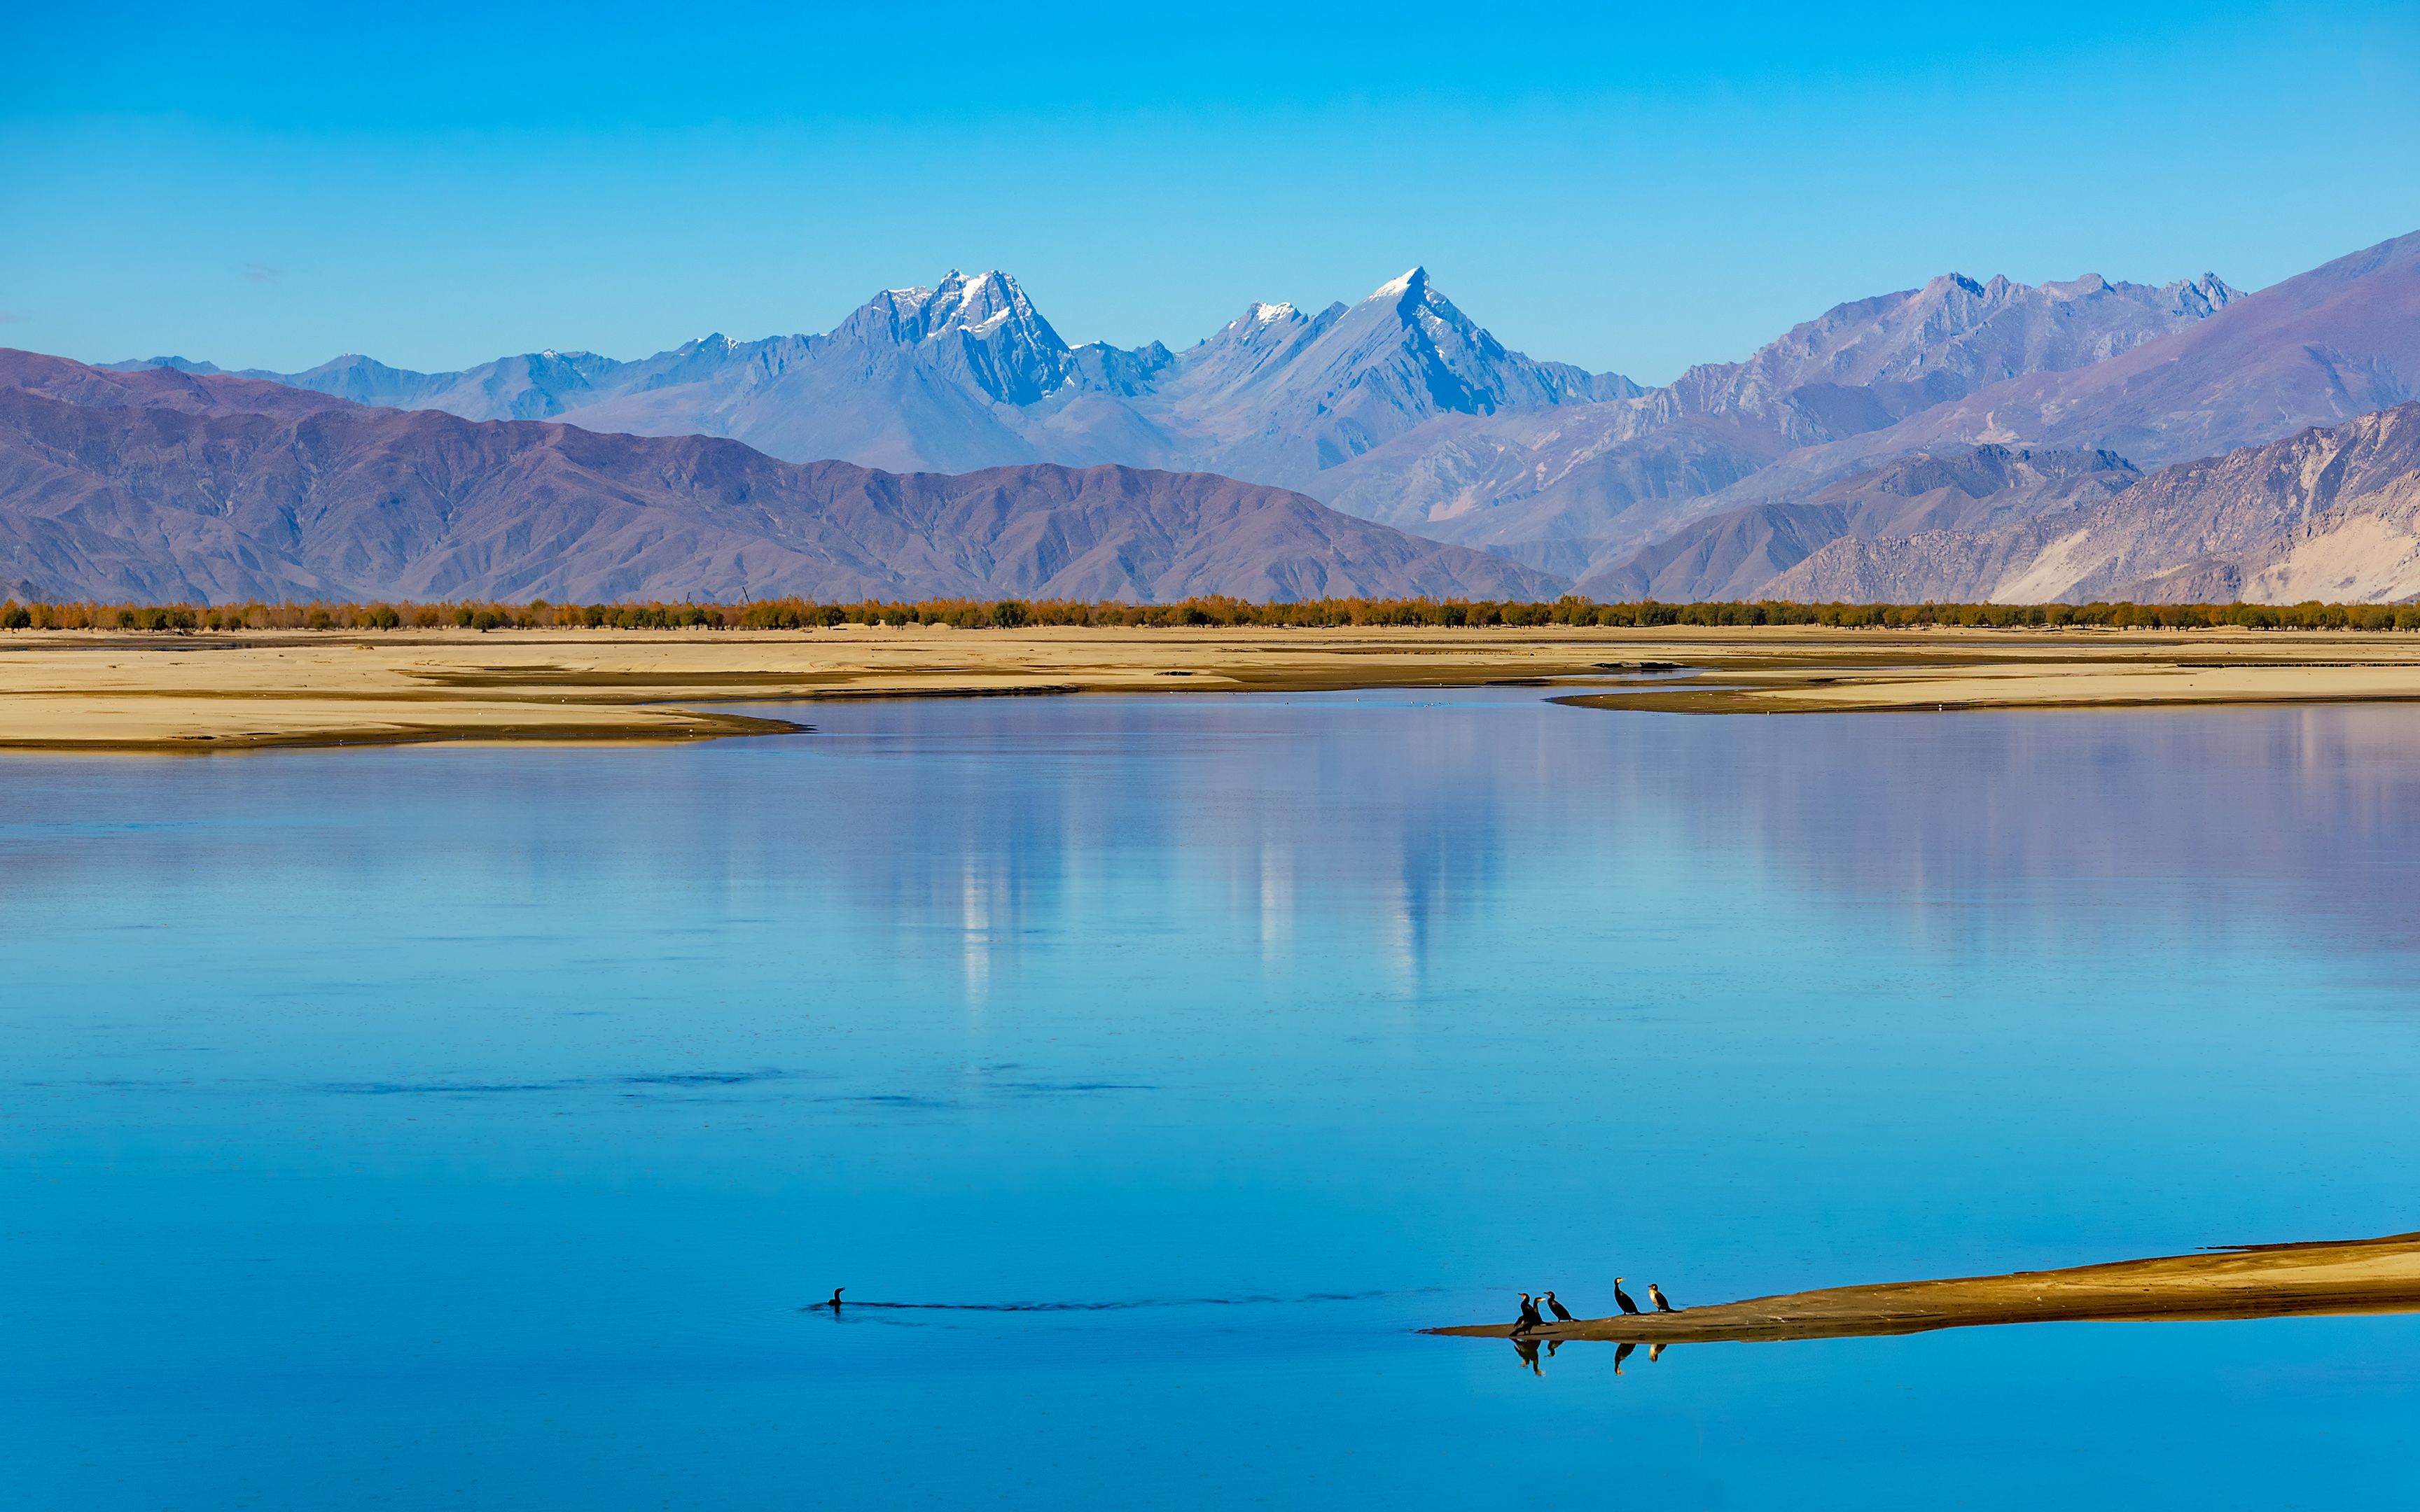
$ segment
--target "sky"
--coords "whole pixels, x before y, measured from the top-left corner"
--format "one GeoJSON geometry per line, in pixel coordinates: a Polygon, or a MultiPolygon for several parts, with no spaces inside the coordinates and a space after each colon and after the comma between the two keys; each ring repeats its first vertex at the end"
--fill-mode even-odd
{"type": "Polygon", "coordinates": [[[1939,272],[2166,281],[2209,270],[2249,289],[2420,226],[2420,8],[2408,5],[1895,5],[1299,6],[845,7],[195,6],[17,7],[0,46],[0,343],[96,362],[164,353],[289,371],[349,351],[431,370],[545,347],[638,357],[713,331],[742,338],[830,328],[878,288],[932,283],[952,268],[1010,270],[1065,339],[1189,346],[1256,301],[1353,301],[1416,263],[1469,316],[1529,354],[1662,382],[1694,362],[1731,360],[1838,301],[1917,285],[1939,272]]]}

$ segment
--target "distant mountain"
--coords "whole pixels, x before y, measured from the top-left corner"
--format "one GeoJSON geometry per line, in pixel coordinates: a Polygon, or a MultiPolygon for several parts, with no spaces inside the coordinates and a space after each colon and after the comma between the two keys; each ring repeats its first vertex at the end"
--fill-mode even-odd
{"type": "MultiPolygon", "coordinates": [[[[1327,509],[1303,495],[1200,473],[1038,465],[904,476],[837,462],[785,464],[735,441],[704,437],[642,438],[526,420],[475,424],[447,413],[379,409],[267,382],[169,369],[115,374],[36,354],[0,351],[0,592],[33,597],[235,600],[250,597],[738,598],[797,594],[822,599],[1017,596],[1153,601],[1213,593],[1265,600],[1332,594],[1544,597],[1560,582],[1496,557],[1420,539],[1327,509]]],[[[1039,379],[1003,365],[985,376],[1006,386],[1039,379]]],[[[977,346],[1006,323],[966,322],[977,346]]]]}
{"type": "Polygon", "coordinates": [[[1576,592],[1605,599],[1737,600],[1768,596],[1772,580],[1837,539],[1896,538],[1940,531],[1978,532],[2024,517],[2121,492],[2143,476],[2125,459],[2106,451],[2036,451],[1988,445],[1910,455],[1821,490],[1804,504],[1756,504],[1698,520],[1576,585],[1576,592]]]}
{"type": "MultiPolygon", "coordinates": [[[[1882,430],[2012,375],[2086,370],[2170,333],[2195,328],[2243,298],[2214,276],[2160,285],[2114,283],[2095,275],[2039,286],[1950,274],[1917,288],[1837,306],[1738,363],[1694,367],[1672,384],[1621,403],[1481,420],[1441,419],[1341,470],[1320,493],[1340,508],[1575,575],[1614,564],[1687,518],[1702,499],[1756,482],[1773,465],[1800,449],[1882,430]]],[[[1907,440],[1863,454],[1869,459],[1916,446],[1907,440]]],[[[1787,490],[1754,495],[1756,501],[1793,499],[1787,490]]],[[[1793,492],[1801,498],[1837,471],[1793,492]]]]}
{"type": "Polygon", "coordinates": [[[1286,305],[1256,304],[1208,340],[1175,358],[1150,408],[1171,434],[1187,439],[1202,463],[1242,476],[1315,489],[1326,473],[1439,416],[1490,416],[1551,409],[1628,397],[1643,391],[1619,375],[1592,375],[1566,364],[1541,363],[1509,350],[1435,289],[1424,270],[1413,269],[1351,307],[1337,303],[1311,317],[1286,305]]]}
{"type": "Polygon", "coordinates": [[[1917,289],[1842,305],[1791,331],[1741,363],[1694,367],[1672,386],[1677,408],[1696,413],[1776,414],[1792,438],[1805,441],[1864,433],[1995,382],[2024,375],[2070,372],[2098,364],[2171,332],[2194,328],[2242,296],[2211,273],[2198,279],[2158,285],[2114,283],[2092,273],[2070,282],[2025,285],[1997,275],[1982,284],[1955,273],[1938,277],[1917,289]]]}
{"type": "Polygon", "coordinates": [[[225,376],[273,382],[356,403],[402,409],[435,409],[488,420],[550,417],[594,390],[595,379],[631,365],[586,353],[548,352],[510,357],[458,373],[427,374],[395,368],[360,355],[343,356],[299,374],[282,374],[259,369],[225,370],[209,363],[171,357],[105,364],[104,370],[123,373],[163,367],[196,377],[225,376]]]}
{"type": "Polygon", "coordinates": [[[2083,497],[1993,527],[1918,531],[1899,538],[1836,538],[1772,579],[1765,591],[1776,597],[1910,602],[1923,600],[2082,601],[2397,601],[2420,595],[2420,404],[2405,404],[2329,427],[2162,470],[2113,496],[2083,497]]]}
{"type": "MultiPolygon", "coordinates": [[[[831,332],[737,343],[717,333],[634,363],[582,352],[525,354],[451,373],[414,373],[350,355],[297,374],[247,370],[235,375],[282,383],[368,405],[439,410],[474,420],[558,418],[590,429],[648,435],[705,434],[736,438],[789,460],[842,459],[901,469],[952,471],[1043,458],[1020,435],[1024,410],[1081,381],[1111,392],[1153,359],[1106,348],[1068,348],[1011,278],[995,272],[965,276],[954,272],[938,286],[880,293],[831,332]]],[[[208,365],[167,359],[153,361],[196,374],[220,371],[208,365]]]]}
{"type": "Polygon", "coordinates": [[[2086,367],[2033,374],[1985,386],[1881,429],[1792,455],[1740,491],[1757,498],[1783,498],[1908,450],[1962,442],[2114,449],[2145,465],[2161,465],[2265,442],[2420,397],[2420,232],[2346,256],[2252,295],[2236,297],[2211,317],[2086,367]]]}
{"type": "MultiPolygon", "coordinates": [[[[1454,307],[1416,268],[1361,301],[1306,316],[1288,305],[1253,304],[1242,317],[1187,351],[1066,345],[1007,273],[951,273],[937,285],[881,292],[830,332],[737,343],[715,334],[638,362],[621,363],[585,353],[530,353],[456,373],[422,374],[348,356],[299,374],[240,373],[371,405],[436,409],[475,420],[557,418],[596,431],[731,437],[790,461],[837,459],[906,470],[956,470],[1039,460],[1213,470],[1266,483],[1311,486],[1329,469],[1442,413],[1481,415],[1625,397],[1641,392],[1635,383],[1512,353],[1454,307]]],[[[116,367],[168,366],[197,375],[220,372],[209,364],[164,357],[116,367]]]]}

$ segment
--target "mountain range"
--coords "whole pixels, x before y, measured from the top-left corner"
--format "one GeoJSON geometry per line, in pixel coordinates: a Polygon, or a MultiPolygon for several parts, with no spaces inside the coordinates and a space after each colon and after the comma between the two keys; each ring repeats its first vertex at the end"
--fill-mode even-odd
{"type": "Polygon", "coordinates": [[[971,596],[1151,601],[1216,594],[1264,600],[1339,595],[1540,597],[1559,585],[1514,563],[1344,516],[1299,494],[1210,474],[1033,464],[958,474],[892,474],[837,461],[787,464],[735,441],[697,436],[646,438],[534,421],[477,423],[439,411],[374,408],[272,382],[162,369],[116,374],[36,354],[0,351],[0,595],[221,603],[253,598],[735,599],[796,595],[827,601],[971,596]]]}
{"type": "MultiPolygon", "coordinates": [[[[2086,277],[2034,285],[1947,273],[1918,287],[1838,305],[1735,363],[1701,365],[1657,388],[1510,351],[1413,269],[1357,302],[1307,312],[1263,302],[1186,349],[1065,344],[1012,277],[994,270],[880,293],[830,332],[737,342],[712,335],[633,363],[563,351],[523,354],[458,372],[423,375],[349,356],[300,374],[238,374],[334,399],[487,422],[543,422],[633,437],[721,437],[794,464],[836,460],[913,475],[1042,465],[1218,475],[1320,500],[1340,512],[1435,542],[1477,548],[1522,578],[1471,578],[1467,592],[1577,590],[1595,596],[1726,597],[1924,580],[1984,583],[1988,572],[1907,577],[1901,541],[1994,538],[2029,519],[2089,516],[2163,478],[2174,464],[2268,444],[2420,398],[2420,233],[2245,295],[2212,275],[2152,285],[2086,277]]],[[[156,358],[116,367],[217,377],[210,364],[156,358]]],[[[2247,593],[2288,581],[2242,556],[2247,593]]],[[[2125,556],[2129,585],[2169,570],[2125,556]]],[[[1434,559],[1432,571],[1474,572],[1467,555],[1434,559]]]]}
{"type": "MultiPolygon", "coordinates": [[[[1484,414],[1631,396],[1637,384],[1512,353],[1454,307],[1417,268],[1354,305],[1335,304],[1308,316],[1290,305],[1259,304],[1179,356],[1163,347],[1068,347],[1005,272],[951,273],[934,286],[884,290],[829,332],[739,342],[716,334],[628,363],[582,352],[522,354],[456,373],[418,374],[349,355],[302,373],[237,373],[370,405],[435,409],[475,420],[557,418],[586,428],[650,435],[713,434],[792,461],[837,459],[895,470],[950,471],[1045,460],[1202,470],[1290,487],[1313,483],[1337,465],[1441,414],[1484,414]]],[[[168,366],[202,376],[220,369],[174,358],[116,367],[168,366]]]]}
{"type": "MultiPolygon", "coordinates": [[[[1488,548],[1549,570],[1575,573],[1614,546],[1641,539],[1691,501],[1747,478],[1795,450],[1877,430],[2003,378],[2088,366],[2208,318],[2239,296],[2214,276],[2154,287],[2091,277],[2039,286],[1944,275],[1920,288],[1839,305],[1737,363],[1699,366],[1660,390],[1512,352],[1465,315],[1417,267],[1357,301],[1306,314],[1290,304],[1253,303],[1233,321],[1185,350],[1066,345],[1010,275],[992,270],[878,294],[830,332],[739,342],[713,334],[635,363],[555,351],[513,356],[456,373],[412,373],[350,355],[302,373],[240,373],[365,404],[436,409],[476,420],[552,418],[598,431],[731,437],[786,460],[841,459],[892,470],[949,471],[1044,460],[1202,471],[1297,489],[1403,530],[1488,548]]],[[[216,373],[208,363],[154,359],[186,372],[216,373]]]]}

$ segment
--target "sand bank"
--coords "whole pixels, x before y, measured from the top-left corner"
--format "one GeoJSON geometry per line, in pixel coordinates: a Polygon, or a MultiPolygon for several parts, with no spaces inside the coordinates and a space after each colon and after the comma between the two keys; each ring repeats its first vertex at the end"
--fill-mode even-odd
{"type": "Polygon", "coordinates": [[[2060,631],[1801,634],[1789,643],[1737,641],[1689,648],[1685,671],[1566,700],[1586,706],[1708,714],[1756,713],[1921,712],[2420,700],[2420,637],[2337,632],[2139,632],[2071,630],[2060,631]]]}
{"type": "Polygon", "coordinates": [[[1529,681],[1593,671],[1605,654],[1595,642],[1481,633],[1109,630],[954,631],[941,627],[856,627],[811,632],[499,631],[212,633],[23,632],[0,634],[0,749],[197,751],[276,746],[467,739],[685,739],[783,730],[794,725],[717,711],[718,703],[868,698],[1334,688],[1529,681]]]}
{"type": "Polygon", "coordinates": [[[2420,637],[2350,633],[1748,629],[1062,629],[954,631],[940,626],[854,626],[811,632],[587,630],[202,633],[0,632],[0,749],[196,751],[278,746],[443,740],[684,740],[792,728],[720,710],[732,702],[926,696],[1308,690],[1527,683],[1567,690],[1574,703],[1690,713],[1822,712],[2420,699],[2420,637]]]}
{"type": "MultiPolygon", "coordinates": [[[[1549,1325],[1528,1336],[1651,1343],[1745,1342],[1899,1335],[1947,1328],[2032,1322],[2091,1320],[2204,1320],[2324,1314],[2373,1314],[2420,1311],[2420,1233],[2368,1240],[2250,1246],[2041,1272],[1838,1288],[1635,1316],[1621,1315],[1549,1325]]],[[[1429,1332],[1464,1336],[1511,1336],[1510,1323],[1440,1328],[1429,1332]]]]}

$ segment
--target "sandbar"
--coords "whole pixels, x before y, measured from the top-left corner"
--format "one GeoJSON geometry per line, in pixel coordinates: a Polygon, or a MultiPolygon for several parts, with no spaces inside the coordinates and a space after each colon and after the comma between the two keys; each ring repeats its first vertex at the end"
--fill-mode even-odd
{"type": "Polygon", "coordinates": [[[996,630],[850,625],[805,632],[600,629],[197,632],[0,631],[0,750],[186,752],[439,740],[690,740],[795,730],[794,722],[732,712],[722,705],[838,699],[1448,687],[1504,683],[1546,687],[1575,705],[1687,714],[1834,713],[2420,700],[2420,636],[2357,632],[1758,628],[1234,628],[1050,627],[996,630]]]}
{"type": "MultiPolygon", "coordinates": [[[[1902,1335],[1947,1328],[2056,1321],[2213,1320],[2296,1316],[2420,1312],[2420,1232],[2366,1240],[2236,1246],[2190,1254],[2037,1272],[1834,1288],[1696,1307],[1550,1323],[1523,1335],[1542,1340],[1604,1340],[1636,1343],[1756,1342],[1902,1335]]],[[[1430,1334],[1489,1337],[1512,1337],[1512,1323],[1440,1327],[1430,1334]]]]}

